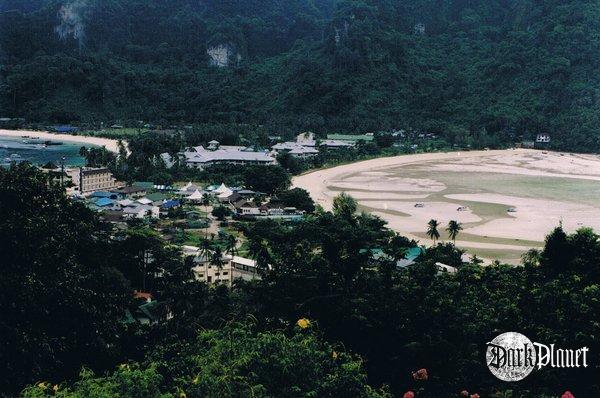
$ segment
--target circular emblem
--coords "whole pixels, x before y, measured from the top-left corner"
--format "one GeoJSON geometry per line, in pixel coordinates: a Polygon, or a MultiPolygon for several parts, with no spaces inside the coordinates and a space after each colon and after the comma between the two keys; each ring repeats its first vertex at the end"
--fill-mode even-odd
{"type": "Polygon", "coordinates": [[[537,362],[537,356],[535,348],[532,342],[525,336],[519,333],[513,332],[509,332],[499,335],[487,344],[486,359],[486,363],[492,374],[501,380],[510,382],[522,380],[532,372],[537,362]]]}

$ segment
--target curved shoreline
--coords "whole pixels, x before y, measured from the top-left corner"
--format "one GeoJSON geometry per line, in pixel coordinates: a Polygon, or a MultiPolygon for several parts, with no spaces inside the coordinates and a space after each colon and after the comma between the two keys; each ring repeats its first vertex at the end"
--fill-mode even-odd
{"type": "Polygon", "coordinates": [[[307,190],[315,202],[327,210],[331,210],[333,197],[331,195],[327,195],[329,183],[333,180],[344,176],[348,174],[370,171],[376,171],[390,167],[395,167],[415,163],[453,159],[464,159],[476,157],[499,155],[505,153],[536,153],[539,151],[526,149],[510,149],[508,150],[495,150],[452,152],[441,152],[403,155],[366,160],[315,171],[293,177],[292,182],[292,187],[298,187],[307,190]]]}
{"type": "Polygon", "coordinates": [[[464,231],[456,242],[458,246],[487,259],[499,258],[507,263],[519,263],[518,257],[530,247],[542,247],[545,236],[560,223],[568,233],[585,226],[600,230],[600,207],[595,200],[600,194],[600,155],[551,152],[527,149],[499,150],[415,154],[367,160],[314,171],[293,178],[291,186],[306,189],[314,201],[326,210],[331,210],[334,197],[344,191],[355,197],[362,208],[386,220],[389,228],[425,244],[431,243],[422,237],[428,220],[437,219],[443,227],[450,220],[455,220],[464,225],[464,231]],[[508,184],[505,189],[495,184],[508,184]],[[419,201],[425,206],[415,206],[419,201]]]}
{"type": "MultiPolygon", "coordinates": [[[[50,140],[68,142],[92,145],[105,148],[109,151],[116,153],[119,151],[117,140],[97,137],[83,136],[45,132],[38,131],[18,130],[4,130],[0,129],[0,136],[15,138],[20,138],[25,135],[26,135],[32,138],[36,138],[46,140],[50,140]]],[[[123,141],[126,149],[128,150],[126,141],[123,141]]]]}

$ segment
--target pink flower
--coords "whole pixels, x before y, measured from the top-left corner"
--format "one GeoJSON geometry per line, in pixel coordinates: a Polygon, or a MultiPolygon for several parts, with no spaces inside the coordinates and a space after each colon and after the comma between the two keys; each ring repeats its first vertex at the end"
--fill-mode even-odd
{"type": "Polygon", "coordinates": [[[460,392],[460,397],[467,398],[469,398],[469,394],[467,390],[464,390],[460,392]]]}
{"type": "Polygon", "coordinates": [[[424,369],[420,369],[417,371],[412,373],[412,376],[414,380],[419,381],[425,381],[428,379],[428,375],[427,370],[423,368],[424,369]]]}
{"type": "Polygon", "coordinates": [[[562,394],[561,398],[575,398],[573,394],[569,391],[566,391],[562,394]]]}
{"type": "Polygon", "coordinates": [[[404,393],[403,398],[414,398],[415,396],[414,392],[412,391],[408,391],[404,393]]]}
{"type": "Polygon", "coordinates": [[[469,397],[472,398],[480,398],[479,394],[475,393],[476,394],[473,394],[469,397]]]}

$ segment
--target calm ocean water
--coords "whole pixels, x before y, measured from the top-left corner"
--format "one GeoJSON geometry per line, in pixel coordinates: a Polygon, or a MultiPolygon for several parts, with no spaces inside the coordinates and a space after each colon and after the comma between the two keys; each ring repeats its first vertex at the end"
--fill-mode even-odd
{"type": "MultiPolygon", "coordinates": [[[[61,145],[51,145],[44,147],[44,140],[38,140],[30,138],[22,138],[0,137],[0,165],[6,165],[10,163],[10,159],[26,160],[36,165],[43,165],[49,162],[59,165],[62,157],[65,156],[65,165],[76,166],[81,166],[85,164],[85,160],[79,155],[79,148],[85,144],[65,142],[61,145]]],[[[51,140],[55,143],[59,140],[51,140]]]]}

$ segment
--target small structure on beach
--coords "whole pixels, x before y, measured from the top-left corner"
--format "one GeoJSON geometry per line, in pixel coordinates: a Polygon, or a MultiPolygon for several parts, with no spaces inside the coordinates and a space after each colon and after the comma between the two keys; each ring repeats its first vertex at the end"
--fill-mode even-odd
{"type": "Polygon", "coordinates": [[[551,142],[551,138],[549,134],[545,133],[539,133],[541,134],[537,134],[535,141],[535,148],[539,148],[543,149],[548,148],[551,142]]]}

